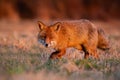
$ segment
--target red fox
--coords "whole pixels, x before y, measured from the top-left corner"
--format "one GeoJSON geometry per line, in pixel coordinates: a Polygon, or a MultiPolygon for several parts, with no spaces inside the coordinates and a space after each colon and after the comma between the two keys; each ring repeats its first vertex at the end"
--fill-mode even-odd
{"type": "Polygon", "coordinates": [[[77,21],[61,21],[55,23],[55,24],[48,26],[47,26],[43,23],[39,21],[38,22],[39,29],[38,38],[38,42],[39,40],[41,44],[42,43],[45,47],[51,47],[55,49],[57,51],[53,52],[50,56],[50,59],[59,58],[61,58],[66,52],[66,48],[71,47],[73,47],[79,50],[83,50],[85,52],[85,56],[83,57],[87,58],[91,55],[92,56],[95,58],[99,58],[99,55],[97,53],[97,48],[100,48],[106,50],[104,49],[109,49],[109,46],[108,39],[107,39],[103,30],[98,28],[91,22],[87,20],[81,20],[77,21]]]}

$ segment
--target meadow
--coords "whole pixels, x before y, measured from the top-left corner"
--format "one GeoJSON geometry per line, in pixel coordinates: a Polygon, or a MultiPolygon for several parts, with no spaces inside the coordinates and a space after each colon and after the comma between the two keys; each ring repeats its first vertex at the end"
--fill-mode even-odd
{"type": "Polygon", "coordinates": [[[39,43],[38,44],[37,37],[38,29],[37,22],[35,21],[25,21],[15,22],[17,23],[1,20],[0,23],[0,80],[120,80],[120,25],[119,21],[114,20],[106,21],[108,22],[100,21],[93,21],[97,26],[103,28],[107,34],[109,38],[111,47],[110,50],[104,51],[98,49],[98,54],[100,55],[100,59],[98,60],[94,59],[91,57],[88,59],[83,59],[84,52],[75,50],[76,49],[70,48],[69,48],[64,56],[60,59],[49,60],[50,52],[51,54],[52,50],[48,48],[46,48],[39,43]]]}

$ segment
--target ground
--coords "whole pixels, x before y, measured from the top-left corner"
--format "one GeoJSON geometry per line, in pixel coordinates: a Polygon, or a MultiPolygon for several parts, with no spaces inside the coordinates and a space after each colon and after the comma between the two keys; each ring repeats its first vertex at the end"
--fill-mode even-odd
{"type": "Polygon", "coordinates": [[[104,51],[98,49],[98,52],[100,56],[100,60],[91,59],[93,58],[87,59],[83,59],[84,53],[84,52],[76,50],[72,48],[67,49],[67,53],[62,59],[56,60],[58,59],[52,60],[47,59],[52,51],[51,49],[46,48],[39,43],[38,43],[37,39],[37,35],[38,31],[37,21],[22,21],[14,23],[14,22],[7,21],[1,20],[0,23],[0,80],[96,80],[97,77],[97,80],[120,80],[120,22],[119,20],[99,21],[93,21],[93,23],[97,25],[99,27],[103,28],[109,37],[111,48],[110,50],[104,51]]]}

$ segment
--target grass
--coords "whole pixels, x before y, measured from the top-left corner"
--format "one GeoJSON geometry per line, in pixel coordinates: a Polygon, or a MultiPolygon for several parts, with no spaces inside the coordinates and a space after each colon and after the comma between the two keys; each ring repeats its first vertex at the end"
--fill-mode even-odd
{"type": "MultiPolygon", "coordinates": [[[[52,52],[51,49],[47,49],[37,42],[36,38],[36,34],[37,34],[35,29],[27,29],[30,27],[26,27],[26,33],[22,32],[18,30],[14,34],[15,27],[13,28],[13,27],[8,30],[13,30],[13,33],[6,31],[7,29],[5,28],[3,32],[1,31],[0,33],[3,35],[0,35],[0,75],[4,74],[7,75],[13,75],[8,77],[12,80],[14,76],[15,77],[14,80],[18,80],[16,75],[16,74],[20,75],[25,73],[26,76],[30,73],[41,75],[42,75],[42,79],[40,76],[39,79],[47,80],[49,79],[45,76],[47,75],[50,76],[50,80],[56,80],[56,78],[59,78],[61,80],[97,80],[119,80],[120,78],[120,69],[119,71],[120,63],[120,44],[119,46],[120,39],[120,35],[116,37],[114,34],[109,36],[111,41],[112,48],[108,51],[104,51],[98,50],[98,52],[100,55],[100,60],[96,60],[91,58],[89,59],[71,58],[69,58],[69,55],[65,55],[62,59],[49,60],[48,58],[51,52],[52,52]],[[30,32],[30,30],[34,30],[30,32]],[[6,33],[4,32],[5,30],[6,32],[6,33]]],[[[68,51],[67,54],[68,54],[72,51],[68,51]]],[[[71,57],[74,54],[70,54],[71,57]]],[[[75,56],[77,52],[78,53],[77,51],[75,54],[75,56]]],[[[14,25],[15,26],[17,25],[18,24],[14,25]]],[[[34,24],[31,25],[34,26],[34,24]]],[[[36,77],[34,76],[33,76],[34,78],[36,77]]]]}
{"type": "Polygon", "coordinates": [[[57,74],[63,74],[70,77],[74,75],[72,74],[77,74],[79,73],[79,75],[83,77],[87,77],[91,76],[91,71],[96,72],[101,72],[103,76],[104,74],[105,76],[105,80],[106,80],[106,77],[109,77],[107,78],[108,80],[111,75],[115,75],[116,74],[114,69],[120,66],[120,59],[113,59],[115,58],[105,59],[101,61],[92,59],[85,60],[87,59],[78,60],[74,59],[69,61],[67,58],[63,58],[59,60],[55,59],[57,60],[48,60],[46,56],[47,55],[49,54],[43,55],[46,53],[29,53],[20,51],[20,53],[11,53],[13,52],[5,53],[1,53],[0,56],[0,61],[1,67],[0,67],[2,71],[1,70],[0,72],[2,72],[1,75],[4,71],[5,74],[20,74],[26,72],[36,72],[34,73],[41,71],[41,70],[45,70],[47,72],[53,72],[57,74]],[[65,66],[63,65],[69,63],[67,62],[71,62],[75,63],[68,66],[66,67],[69,67],[73,65],[77,67],[80,71],[83,71],[83,74],[80,74],[80,72],[78,71],[70,71],[66,69],[68,68],[60,68],[65,66]],[[88,71],[86,72],[84,74],[84,71],[88,71]]]}

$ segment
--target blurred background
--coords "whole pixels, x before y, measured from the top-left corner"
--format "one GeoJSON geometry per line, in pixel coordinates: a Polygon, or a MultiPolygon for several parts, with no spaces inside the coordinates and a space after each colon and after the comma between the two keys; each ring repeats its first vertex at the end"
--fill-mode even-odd
{"type": "Polygon", "coordinates": [[[5,19],[14,21],[18,21],[22,19],[29,19],[27,20],[35,19],[48,20],[65,19],[79,19],[83,18],[97,20],[103,20],[116,19],[120,19],[120,0],[0,0],[0,19],[5,19]]]}

